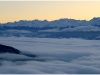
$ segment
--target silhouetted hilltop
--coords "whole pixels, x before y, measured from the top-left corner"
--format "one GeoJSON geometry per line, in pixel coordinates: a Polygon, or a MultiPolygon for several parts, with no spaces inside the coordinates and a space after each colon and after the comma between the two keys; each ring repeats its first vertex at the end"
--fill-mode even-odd
{"type": "Polygon", "coordinates": [[[9,46],[3,45],[0,44],[0,53],[9,53],[20,54],[20,51],[14,48],[9,46]]]}
{"type": "Polygon", "coordinates": [[[36,55],[27,53],[24,53],[20,51],[17,49],[13,48],[13,47],[0,44],[0,53],[6,53],[17,54],[24,55],[30,57],[36,57],[36,55]]]}

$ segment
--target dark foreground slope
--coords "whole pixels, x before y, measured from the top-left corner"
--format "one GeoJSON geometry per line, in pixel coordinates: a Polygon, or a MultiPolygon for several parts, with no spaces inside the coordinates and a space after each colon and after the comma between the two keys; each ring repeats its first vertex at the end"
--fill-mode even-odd
{"type": "MultiPolygon", "coordinates": [[[[1,53],[1,56],[0,59],[2,60],[3,59],[3,60],[8,60],[9,59],[9,57],[12,58],[12,56],[9,56],[9,54],[11,55],[14,55],[15,54],[16,56],[21,56],[22,55],[22,56],[31,57],[33,58],[37,56],[33,54],[24,53],[15,48],[14,48],[10,46],[2,45],[2,44],[0,44],[0,53],[1,53]],[[8,56],[6,58],[2,58],[2,54],[10,53],[8,54],[8,56]],[[8,59],[7,58],[8,58],[8,59]]],[[[24,60],[24,58],[20,60],[24,60]]],[[[28,58],[27,60],[29,60],[28,58]]],[[[18,57],[21,58],[21,57],[18,57]]],[[[16,60],[16,59],[13,59],[16,60]]],[[[15,58],[13,57],[13,58],[15,58]]],[[[18,60],[18,59],[17,59],[18,60]]],[[[26,59],[25,60],[26,60],[26,59]]]]}
{"type": "Polygon", "coordinates": [[[19,50],[9,46],[3,45],[0,44],[0,53],[9,53],[20,54],[20,51],[19,50]]]}

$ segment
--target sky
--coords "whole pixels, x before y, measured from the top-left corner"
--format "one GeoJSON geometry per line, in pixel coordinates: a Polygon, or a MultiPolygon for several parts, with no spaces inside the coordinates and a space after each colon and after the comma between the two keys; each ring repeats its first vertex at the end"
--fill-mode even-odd
{"type": "Polygon", "coordinates": [[[45,20],[45,19],[50,21],[53,20],[59,19],[62,18],[68,18],[80,20],[89,20],[93,18],[94,17],[99,17],[100,15],[100,1],[0,1],[0,23],[12,22],[22,20],[35,20],[33,19],[45,20]]]}

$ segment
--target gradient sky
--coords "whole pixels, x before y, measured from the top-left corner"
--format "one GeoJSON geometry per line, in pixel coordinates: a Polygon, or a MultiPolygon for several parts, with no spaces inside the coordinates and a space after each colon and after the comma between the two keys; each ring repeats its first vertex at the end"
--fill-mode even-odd
{"type": "Polygon", "coordinates": [[[50,21],[53,20],[63,18],[70,18],[80,20],[78,19],[83,20],[89,20],[93,18],[94,17],[100,17],[100,1],[0,1],[0,23],[10,22],[22,20],[32,20],[37,19],[42,20],[46,19],[50,21]]]}

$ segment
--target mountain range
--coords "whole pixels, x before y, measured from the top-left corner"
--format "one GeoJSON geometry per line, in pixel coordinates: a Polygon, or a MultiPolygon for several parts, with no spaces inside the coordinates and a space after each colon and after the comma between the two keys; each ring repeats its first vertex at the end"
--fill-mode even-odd
{"type": "Polygon", "coordinates": [[[2,25],[9,26],[13,26],[11,27],[16,26],[22,26],[35,27],[70,27],[83,26],[96,26],[100,27],[100,17],[94,17],[94,18],[88,21],[86,20],[80,20],[70,19],[66,18],[57,20],[50,21],[44,20],[37,20],[37,19],[29,21],[27,20],[22,20],[13,22],[1,23],[0,22],[0,27],[2,25]]]}
{"type": "Polygon", "coordinates": [[[40,37],[44,38],[42,37],[51,38],[77,38],[92,39],[100,39],[100,17],[94,17],[94,18],[88,21],[86,20],[80,20],[70,19],[66,18],[57,20],[50,21],[44,20],[40,21],[42,20],[36,20],[38,19],[30,21],[24,20],[17,21],[13,22],[4,23],[0,23],[0,36],[14,36],[21,37],[19,36],[32,37],[40,37]]]}

